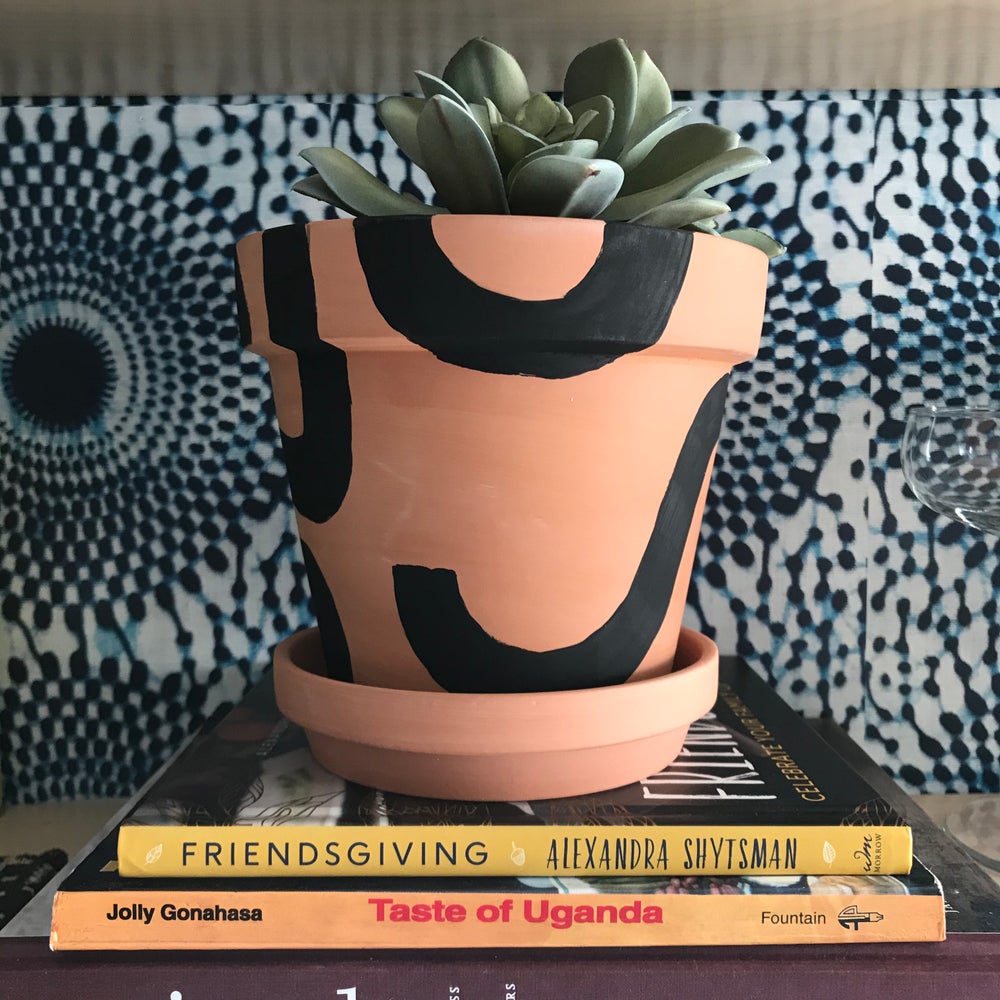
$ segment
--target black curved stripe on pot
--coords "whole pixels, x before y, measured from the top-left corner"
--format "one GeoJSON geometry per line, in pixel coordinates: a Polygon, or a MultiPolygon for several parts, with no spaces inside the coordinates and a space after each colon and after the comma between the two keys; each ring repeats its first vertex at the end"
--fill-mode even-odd
{"type": "Polygon", "coordinates": [[[322,648],[328,676],[339,681],[354,682],[349,648],[336,604],[317,561],[308,546],[303,542],[302,547],[313,609],[319,630],[322,648]]]}
{"type": "Polygon", "coordinates": [[[719,380],[707,394],[686,437],[630,588],[619,606],[602,626],[578,643],[558,649],[535,651],[509,645],[488,634],[469,612],[460,591],[456,573],[451,569],[404,565],[393,566],[395,597],[400,620],[412,649],[433,679],[449,692],[532,692],[597,687],[621,683],[631,676],[647,652],[664,620],[702,484],[721,427],[728,376],[719,380]]]}
{"type": "Polygon", "coordinates": [[[602,367],[624,355],[645,349],[656,343],[666,326],[687,271],[693,239],[692,233],[607,222],[602,251],[584,278],[560,299],[524,301],[483,288],[458,271],[435,241],[430,218],[383,219],[371,218],[354,220],[355,242],[373,302],[389,326],[445,362],[483,372],[526,375],[553,379],[571,377],[602,367]]]}
{"type": "Polygon", "coordinates": [[[303,433],[295,437],[280,433],[295,508],[304,516],[317,524],[328,520],[340,507],[348,489],[352,468],[351,427],[351,400],[345,351],[319,339],[317,312],[305,227],[294,225],[263,232],[263,274],[270,338],[274,343],[293,351],[297,355],[303,414],[303,433]]]}

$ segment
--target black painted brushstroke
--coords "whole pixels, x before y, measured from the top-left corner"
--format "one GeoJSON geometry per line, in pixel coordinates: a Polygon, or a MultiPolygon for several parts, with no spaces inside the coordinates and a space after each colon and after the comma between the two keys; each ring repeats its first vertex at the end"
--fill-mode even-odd
{"type": "Polygon", "coordinates": [[[303,433],[296,437],[280,434],[295,508],[304,516],[317,524],[328,520],[340,508],[348,488],[352,470],[351,425],[351,400],[345,351],[319,339],[315,297],[306,232],[303,226],[286,226],[263,232],[263,269],[270,338],[276,344],[292,350],[298,358],[303,412],[303,433]]]}
{"type": "Polygon", "coordinates": [[[318,625],[328,677],[339,681],[354,682],[349,648],[336,604],[317,561],[308,546],[303,542],[302,547],[307,576],[309,582],[312,607],[318,625]]]}
{"type": "Polygon", "coordinates": [[[591,635],[575,645],[544,651],[533,651],[509,645],[488,634],[470,614],[461,595],[456,573],[449,569],[404,565],[393,566],[395,596],[400,619],[412,649],[433,678],[443,689],[453,692],[533,692],[605,686],[624,682],[637,669],[663,622],[707,467],[721,427],[728,376],[722,377],[705,397],[687,435],[629,591],[611,617],[591,635]]]}
{"type": "Polygon", "coordinates": [[[539,301],[525,301],[484,289],[457,270],[435,241],[429,218],[368,218],[353,222],[358,255],[376,308],[391,327],[445,362],[484,372],[566,379],[601,367],[624,355],[651,347],[663,333],[686,274],[693,240],[692,233],[615,223],[605,224],[603,249],[587,275],[563,297],[539,301]]]}

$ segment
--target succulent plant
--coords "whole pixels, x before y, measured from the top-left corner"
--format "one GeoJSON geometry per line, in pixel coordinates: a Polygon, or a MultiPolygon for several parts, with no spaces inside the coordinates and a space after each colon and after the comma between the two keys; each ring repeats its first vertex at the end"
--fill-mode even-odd
{"type": "MultiPolygon", "coordinates": [[[[315,146],[301,151],[315,171],[293,187],[355,216],[452,213],[511,214],[593,218],[719,234],[718,218],[730,207],[707,192],[716,185],[746,175],[770,162],[763,154],[741,145],[737,133],[711,123],[684,123],[687,107],[674,107],[668,82],[645,51],[633,53],[623,39],[611,39],[579,52],[566,71],[562,102],[531,89],[520,66],[509,51],[479,37],[468,42],[450,59],[440,78],[417,71],[423,96],[390,96],[377,103],[378,117],[404,154],[428,175],[440,204],[428,205],[411,195],[395,192],[340,150],[315,146]]],[[[720,235],[759,247],[771,258],[784,250],[775,240],[755,229],[730,229],[720,235]]]]}

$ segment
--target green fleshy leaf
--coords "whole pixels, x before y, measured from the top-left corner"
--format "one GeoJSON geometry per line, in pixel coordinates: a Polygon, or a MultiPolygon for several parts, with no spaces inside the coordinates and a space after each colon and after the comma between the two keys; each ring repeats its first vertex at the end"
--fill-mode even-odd
{"type": "Polygon", "coordinates": [[[634,56],[637,74],[637,96],[635,112],[632,124],[625,142],[626,149],[672,111],[672,95],[665,77],[644,49],[634,56]]]}
{"type": "Polygon", "coordinates": [[[480,38],[475,38],[463,45],[450,60],[442,75],[442,79],[470,103],[485,104],[486,97],[493,101],[505,117],[511,118],[530,96],[530,88],[521,67],[511,54],[499,46],[480,38]]]}
{"type": "Polygon", "coordinates": [[[664,137],[679,128],[683,119],[691,110],[687,107],[679,107],[674,109],[668,114],[654,124],[645,135],[638,137],[634,143],[627,145],[622,154],[618,157],[618,161],[623,167],[627,174],[637,166],[664,137]]]}
{"type": "MultiPolygon", "coordinates": [[[[581,111],[574,121],[574,130],[572,134],[572,138],[581,138],[585,137],[583,134],[596,119],[598,119],[601,113],[598,109],[591,107],[581,111]]],[[[607,106],[610,110],[610,116],[613,117],[613,106],[609,101],[607,106]]],[[[599,143],[602,140],[598,138],[599,143]]]]}
{"type": "Polygon", "coordinates": [[[502,122],[495,131],[496,153],[502,173],[506,175],[514,166],[518,162],[531,152],[544,148],[545,142],[532,134],[508,122],[502,122]]]}
{"type": "Polygon", "coordinates": [[[492,100],[487,97],[484,101],[484,105],[487,109],[489,121],[491,126],[491,130],[495,133],[496,130],[503,121],[503,115],[492,100]]]}
{"type": "Polygon", "coordinates": [[[595,157],[598,145],[597,140],[585,139],[579,140],[567,140],[546,145],[529,153],[516,163],[507,174],[506,183],[508,192],[516,176],[526,164],[541,156],[554,155],[564,155],[588,160],[595,157]]]}
{"type": "Polygon", "coordinates": [[[554,101],[547,94],[538,92],[531,95],[528,100],[519,108],[514,117],[513,123],[519,127],[539,137],[546,136],[559,121],[559,112],[554,101]]]}
{"type": "Polygon", "coordinates": [[[724,231],[721,235],[726,238],[752,246],[764,252],[770,260],[787,252],[785,247],[768,235],[756,229],[741,228],[724,231]]]}
{"type": "Polygon", "coordinates": [[[711,188],[726,181],[745,176],[753,171],[770,163],[766,156],[750,148],[742,147],[726,151],[704,162],[663,184],[632,194],[618,197],[601,216],[608,221],[631,219],[668,201],[688,196],[695,190],[711,188]]]}
{"type": "Polygon", "coordinates": [[[580,133],[597,117],[598,112],[593,109],[582,111],[579,118],[575,122],[571,111],[560,103],[556,103],[560,111],[560,120],[544,138],[547,143],[556,143],[580,137],[580,133]]]}
{"type": "Polygon", "coordinates": [[[473,104],[468,106],[468,110],[479,126],[483,131],[495,151],[495,142],[492,123],[488,108],[485,105],[473,104]]]}
{"type": "Polygon", "coordinates": [[[313,173],[293,184],[292,190],[303,195],[328,203],[339,209],[354,215],[354,211],[335,195],[329,187],[322,179],[318,173],[313,173]]]}
{"type": "Polygon", "coordinates": [[[376,112],[381,122],[404,155],[417,166],[423,168],[423,161],[416,130],[417,120],[426,103],[425,99],[416,97],[390,96],[379,101],[376,106],[376,112]]]}
{"type": "Polygon", "coordinates": [[[443,80],[430,74],[420,71],[415,71],[415,75],[420,83],[423,94],[428,99],[434,96],[442,96],[452,100],[465,110],[469,110],[469,106],[463,96],[443,80]]]}
{"type": "Polygon", "coordinates": [[[713,124],[697,123],[685,126],[662,137],[639,163],[628,172],[621,194],[628,195],[663,184],[738,146],[739,138],[737,133],[713,124]]]}
{"type": "Polygon", "coordinates": [[[332,193],[353,214],[363,216],[439,214],[443,209],[414,202],[394,191],[367,171],[348,155],[339,150],[322,147],[312,147],[302,151],[301,155],[313,166],[332,193]]]}
{"type": "Polygon", "coordinates": [[[595,95],[571,106],[570,110],[573,115],[576,126],[573,138],[590,138],[598,140],[600,149],[604,147],[614,126],[615,110],[613,103],[607,95],[595,95]]]}
{"type": "Polygon", "coordinates": [[[680,228],[711,219],[730,210],[728,203],[708,198],[686,198],[667,202],[630,219],[633,223],[664,228],[680,228]]]}
{"type": "Polygon", "coordinates": [[[447,98],[436,96],[429,99],[417,122],[417,133],[425,163],[424,168],[440,198],[453,213],[505,214],[509,212],[502,175],[490,140],[472,115],[447,98]]]}
{"type": "Polygon", "coordinates": [[[600,94],[608,97],[614,106],[614,118],[610,132],[601,147],[601,154],[609,158],[617,157],[624,147],[635,114],[638,89],[638,75],[635,62],[625,42],[621,38],[609,40],[584,50],[573,59],[566,72],[564,87],[564,100],[569,107],[600,94]]]}
{"type": "Polygon", "coordinates": [[[573,117],[567,106],[563,102],[554,102],[558,116],[555,127],[573,124],[573,117]]]}
{"type": "Polygon", "coordinates": [[[563,155],[537,156],[520,170],[511,186],[509,198],[512,208],[517,214],[567,217],[594,218],[613,200],[624,176],[620,166],[613,161],[600,159],[588,160],[563,155]]]}
{"type": "Polygon", "coordinates": [[[573,139],[577,130],[576,125],[572,123],[566,124],[557,124],[544,138],[545,143],[556,143],[568,140],[573,139]]]}
{"type": "Polygon", "coordinates": [[[692,231],[705,233],[711,235],[718,235],[718,223],[713,219],[704,219],[698,220],[689,224],[683,228],[692,231]]]}

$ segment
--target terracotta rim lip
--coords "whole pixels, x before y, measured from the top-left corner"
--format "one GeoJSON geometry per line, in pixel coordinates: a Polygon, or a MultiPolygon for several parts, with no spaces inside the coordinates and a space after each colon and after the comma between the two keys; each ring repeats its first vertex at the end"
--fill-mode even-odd
{"type": "Polygon", "coordinates": [[[682,627],[673,672],[641,681],[605,687],[556,692],[477,694],[383,688],[339,681],[317,675],[300,663],[319,657],[320,639],[316,627],[292,635],[275,648],[274,667],[277,702],[284,715],[307,731],[370,747],[447,755],[561,751],[629,743],[686,726],[709,711],[715,702],[718,684],[718,649],[710,638],[682,627]]]}

